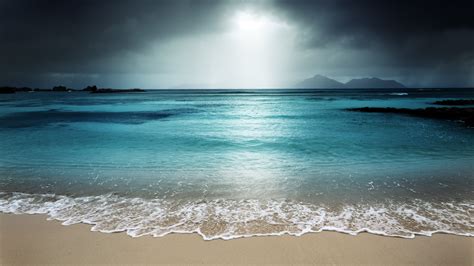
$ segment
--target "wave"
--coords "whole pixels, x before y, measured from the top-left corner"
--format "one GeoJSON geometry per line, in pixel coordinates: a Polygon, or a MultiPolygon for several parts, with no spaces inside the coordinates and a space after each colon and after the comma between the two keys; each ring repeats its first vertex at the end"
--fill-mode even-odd
{"type": "Polygon", "coordinates": [[[367,232],[381,235],[410,238],[420,235],[430,236],[439,232],[467,236],[474,236],[474,222],[471,217],[474,210],[474,201],[434,203],[420,200],[399,203],[388,201],[383,203],[343,205],[335,207],[303,203],[289,200],[228,200],[174,201],[158,199],[129,198],[112,194],[82,197],[72,197],[50,194],[30,194],[15,192],[0,192],[0,212],[19,214],[46,214],[51,219],[62,221],[63,225],[82,223],[93,225],[91,230],[107,233],[124,232],[133,237],[149,235],[159,237],[172,233],[197,233],[206,240],[221,239],[230,239],[242,237],[278,235],[288,234],[298,236],[311,232],[336,231],[355,235],[361,232],[367,232]]]}

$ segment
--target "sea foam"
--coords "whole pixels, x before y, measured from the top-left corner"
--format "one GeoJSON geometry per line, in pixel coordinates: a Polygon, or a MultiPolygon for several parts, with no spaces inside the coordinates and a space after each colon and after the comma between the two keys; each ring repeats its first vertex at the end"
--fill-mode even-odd
{"type": "Polygon", "coordinates": [[[46,214],[51,219],[62,221],[63,225],[82,223],[93,225],[91,230],[107,233],[124,232],[133,237],[148,235],[158,237],[173,233],[196,233],[202,236],[205,240],[286,234],[298,236],[308,232],[337,231],[355,235],[361,232],[367,232],[382,235],[411,238],[417,235],[430,235],[439,232],[468,236],[474,236],[474,223],[472,216],[474,209],[474,201],[432,203],[420,200],[399,203],[388,201],[382,203],[343,205],[334,207],[284,200],[228,200],[175,201],[155,199],[129,198],[113,194],[97,196],[73,197],[49,194],[33,194],[0,192],[0,211],[5,213],[26,214],[46,214]]]}

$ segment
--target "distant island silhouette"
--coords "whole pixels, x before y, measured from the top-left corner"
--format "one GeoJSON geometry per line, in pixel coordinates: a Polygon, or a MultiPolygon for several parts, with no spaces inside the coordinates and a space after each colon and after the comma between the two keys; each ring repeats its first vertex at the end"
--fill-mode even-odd
{"type": "Polygon", "coordinates": [[[340,82],[322,75],[317,74],[311,78],[306,79],[294,85],[297,88],[326,88],[330,89],[353,88],[367,88],[371,89],[374,88],[381,89],[385,88],[390,89],[401,88],[405,88],[405,86],[399,82],[394,80],[385,80],[378,78],[373,77],[371,78],[365,78],[353,79],[345,83],[340,82]]]}
{"type": "Polygon", "coordinates": [[[86,88],[80,90],[76,89],[69,88],[65,86],[59,85],[61,86],[55,86],[50,89],[39,88],[19,87],[14,87],[6,86],[0,87],[0,94],[6,94],[20,92],[72,92],[83,91],[93,93],[120,93],[141,92],[145,92],[145,90],[137,88],[129,89],[121,89],[103,88],[99,88],[95,85],[91,86],[87,86],[86,88]]]}

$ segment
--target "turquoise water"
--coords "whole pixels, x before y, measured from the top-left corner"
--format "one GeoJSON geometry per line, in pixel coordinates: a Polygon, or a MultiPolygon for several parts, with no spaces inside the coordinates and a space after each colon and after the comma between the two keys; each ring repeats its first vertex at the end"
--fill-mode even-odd
{"type": "Polygon", "coordinates": [[[370,106],[419,108],[430,106],[434,100],[453,98],[474,98],[474,90],[406,90],[407,95],[384,90],[233,90],[189,90],[185,91],[153,91],[131,94],[45,93],[21,93],[0,96],[0,211],[18,213],[44,213],[67,224],[82,222],[93,224],[95,230],[106,232],[124,231],[133,236],[148,235],[160,236],[172,232],[197,232],[207,239],[287,233],[297,235],[312,231],[331,230],[353,233],[363,231],[405,237],[436,232],[472,235],[474,231],[472,217],[474,202],[474,130],[452,121],[443,121],[389,114],[348,112],[345,108],[370,106]]]}

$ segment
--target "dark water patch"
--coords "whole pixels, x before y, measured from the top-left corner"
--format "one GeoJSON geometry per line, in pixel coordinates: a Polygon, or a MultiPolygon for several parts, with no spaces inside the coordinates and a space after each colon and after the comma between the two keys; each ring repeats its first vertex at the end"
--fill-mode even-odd
{"type": "MultiPolygon", "coordinates": [[[[106,95],[83,97],[82,94],[79,98],[76,94],[69,97],[66,96],[46,95],[41,97],[25,99],[26,96],[21,99],[12,99],[3,101],[5,105],[6,103],[14,107],[42,107],[50,105],[58,105],[81,106],[109,105],[139,104],[144,102],[151,101],[155,101],[160,99],[150,99],[143,97],[125,97],[125,95],[106,95]]],[[[28,95],[30,97],[34,97],[29,95],[28,95]]]]}
{"type": "Polygon", "coordinates": [[[121,124],[142,124],[151,121],[159,120],[179,115],[197,112],[197,109],[187,108],[180,109],[171,109],[156,111],[119,112],[85,112],[63,111],[56,109],[51,109],[47,111],[31,112],[20,112],[7,115],[0,118],[0,123],[1,127],[10,128],[18,128],[44,126],[51,124],[55,124],[59,123],[64,124],[78,122],[116,123],[121,124]]]}
{"type": "Polygon", "coordinates": [[[9,101],[4,104],[14,107],[22,108],[41,107],[47,106],[53,104],[57,104],[53,101],[44,99],[27,99],[29,100],[10,101],[9,101]]]}
{"type": "Polygon", "coordinates": [[[221,107],[226,106],[226,104],[222,104],[208,103],[204,103],[202,104],[195,104],[194,106],[198,108],[202,108],[217,107],[221,107]]]}
{"type": "Polygon", "coordinates": [[[452,105],[461,106],[470,105],[474,105],[474,99],[459,99],[455,100],[442,100],[434,102],[433,104],[438,105],[449,105],[454,106],[452,105]]]}
{"type": "Polygon", "coordinates": [[[113,99],[115,98],[109,97],[111,98],[95,98],[97,99],[89,98],[84,98],[66,99],[53,101],[48,104],[52,104],[65,105],[75,106],[79,106],[112,105],[137,104],[143,103],[147,101],[148,100],[141,98],[132,99],[134,98],[113,99]]]}

